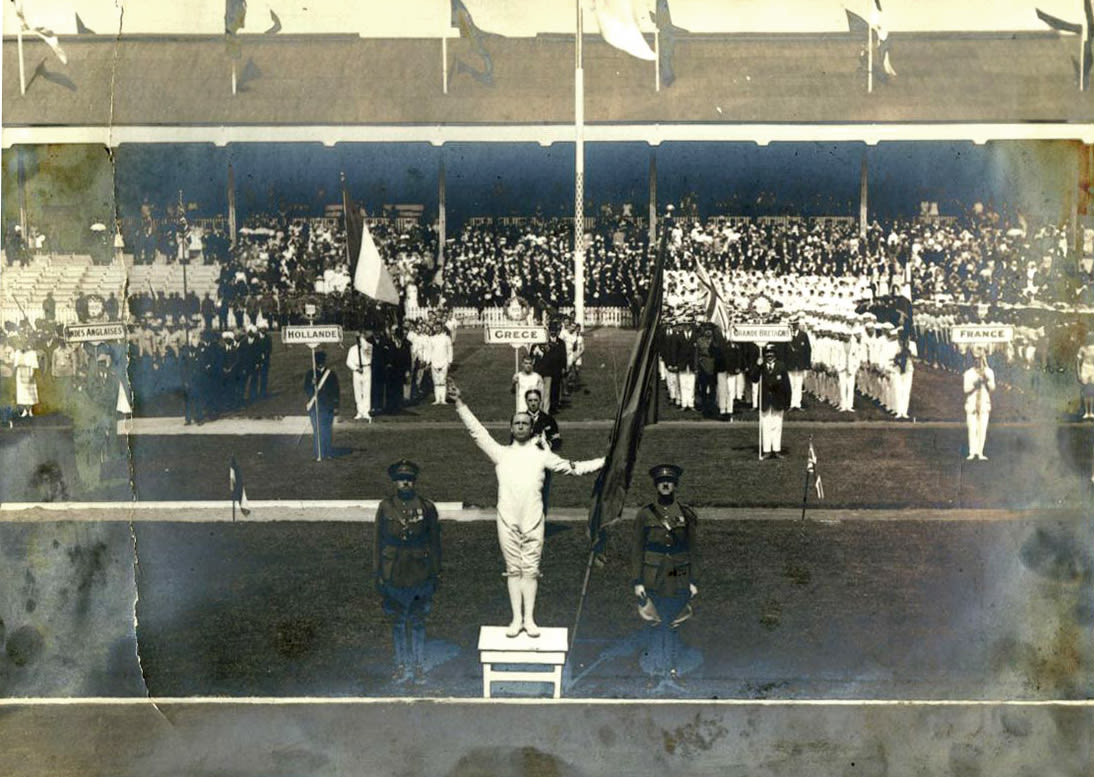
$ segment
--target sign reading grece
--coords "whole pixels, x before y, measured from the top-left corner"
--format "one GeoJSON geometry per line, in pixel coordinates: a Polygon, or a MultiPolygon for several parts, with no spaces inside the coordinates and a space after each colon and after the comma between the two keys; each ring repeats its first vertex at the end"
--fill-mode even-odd
{"type": "Polygon", "coordinates": [[[545,328],[541,326],[527,326],[503,324],[504,325],[490,325],[485,328],[485,343],[490,344],[527,344],[542,343],[547,341],[547,333],[545,328]]]}

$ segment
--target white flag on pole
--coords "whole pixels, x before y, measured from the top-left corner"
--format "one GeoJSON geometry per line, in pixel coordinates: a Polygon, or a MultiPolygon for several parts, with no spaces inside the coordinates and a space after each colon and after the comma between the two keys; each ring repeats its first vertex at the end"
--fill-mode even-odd
{"type": "Polygon", "coordinates": [[[607,43],[637,58],[648,61],[655,61],[658,57],[646,40],[638,25],[638,17],[633,0],[593,0],[593,6],[602,36],[607,43]]]}

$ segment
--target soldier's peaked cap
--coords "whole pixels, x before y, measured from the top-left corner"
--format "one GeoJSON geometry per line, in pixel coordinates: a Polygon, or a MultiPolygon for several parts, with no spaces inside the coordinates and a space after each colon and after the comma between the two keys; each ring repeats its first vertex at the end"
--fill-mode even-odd
{"type": "Polygon", "coordinates": [[[420,470],[419,466],[413,462],[406,459],[402,459],[388,466],[388,471],[389,477],[393,480],[408,478],[412,480],[416,479],[420,470]]]}
{"type": "Polygon", "coordinates": [[[678,482],[683,472],[681,467],[671,464],[659,464],[650,469],[649,473],[654,482],[657,483],[665,480],[669,480],[673,482],[678,482]]]}

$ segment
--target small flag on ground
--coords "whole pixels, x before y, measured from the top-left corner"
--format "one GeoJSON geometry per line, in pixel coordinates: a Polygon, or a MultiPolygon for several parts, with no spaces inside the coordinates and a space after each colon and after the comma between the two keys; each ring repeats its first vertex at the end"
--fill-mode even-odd
{"type": "Polygon", "coordinates": [[[230,463],[230,483],[233,505],[238,503],[244,516],[248,516],[250,511],[241,471],[236,458],[233,456],[230,463]]]}
{"type": "Polygon", "coordinates": [[[818,499],[824,499],[824,492],[822,480],[817,466],[818,462],[815,450],[812,441],[810,441],[808,451],[807,470],[813,478],[818,499]]]}
{"type": "Polygon", "coordinates": [[[594,9],[603,39],[612,46],[640,59],[648,61],[654,61],[658,58],[647,42],[638,25],[637,17],[632,0],[594,0],[594,9]]]}
{"type": "Polygon", "coordinates": [[[353,285],[356,290],[378,301],[395,305],[399,304],[399,295],[391,276],[381,257],[360,210],[349,196],[344,175],[342,181],[344,214],[347,236],[347,251],[353,285]]]}

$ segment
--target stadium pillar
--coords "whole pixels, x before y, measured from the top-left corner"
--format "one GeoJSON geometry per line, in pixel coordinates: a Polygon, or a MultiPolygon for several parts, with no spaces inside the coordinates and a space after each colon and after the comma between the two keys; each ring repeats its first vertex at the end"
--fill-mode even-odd
{"type": "Polygon", "coordinates": [[[859,226],[861,236],[865,238],[868,228],[868,170],[867,155],[868,149],[864,148],[861,161],[860,180],[859,226]]]}
{"type": "Polygon", "coordinates": [[[439,151],[438,192],[438,243],[436,259],[436,267],[439,269],[444,267],[444,254],[447,228],[446,209],[446,171],[444,153],[444,146],[442,145],[439,151]]]}
{"type": "Polygon", "coordinates": [[[649,195],[648,224],[649,228],[648,241],[650,246],[656,245],[657,222],[657,179],[656,156],[656,147],[651,147],[650,151],[649,166],[649,195]]]}
{"type": "Polygon", "coordinates": [[[231,245],[235,245],[237,233],[237,220],[234,177],[234,170],[230,161],[228,165],[227,183],[228,217],[229,239],[231,245]]]}
{"type": "Polygon", "coordinates": [[[24,156],[25,152],[23,146],[16,146],[15,149],[17,164],[17,191],[19,214],[19,221],[22,234],[24,240],[29,240],[28,221],[29,221],[27,208],[25,163],[24,156]]]}
{"type": "Polygon", "coordinates": [[[574,321],[583,326],[585,322],[584,288],[585,284],[584,239],[584,142],[583,35],[582,3],[578,0],[575,2],[576,12],[575,61],[575,172],[574,235],[574,321]]]}

